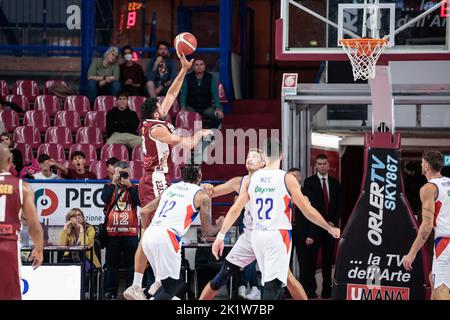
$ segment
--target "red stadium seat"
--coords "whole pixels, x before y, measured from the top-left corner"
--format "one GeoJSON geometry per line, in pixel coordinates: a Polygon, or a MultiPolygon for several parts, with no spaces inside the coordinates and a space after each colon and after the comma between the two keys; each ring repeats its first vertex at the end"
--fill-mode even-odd
{"type": "Polygon", "coordinates": [[[99,128],[102,132],[103,134],[106,130],[106,111],[90,111],[86,114],[85,121],[85,126],[88,127],[95,127],[99,128]]]}
{"type": "Polygon", "coordinates": [[[119,144],[106,144],[101,148],[100,160],[105,161],[112,157],[116,157],[118,159],[124,161],[128,161],[129,159],[128,150],[125,145],[119,144]]]}
{"type": "Polygon", "coordinates": [[[54,143],[45,143],[40,145],[37,151],[37,156],[41,155],[42,154],[46,154],[52,158],[57,162],[62,162],[66,160],[66,158],[64,148],[62,145],[54,143]]]}
{"type": "Polygon", "coordinates": [[[13,138],[14,143],[20,143],[29,144],[31,148],[37,148],[41,143],[40,133],[38,128],[29,126],[22,126],[15,128],[13,138]]]}
{"type": "Polygon", "coordinates": [[[48,88],[55,84],[63,85],[64,86],[68,87],[67,83],[65,81],[61,80],[49,80],[45,82],[43,88],[43,95],[46,95],[50,94],[48,90],[48,88]]]}
{"type": "Polygon", "coordinates": [[[48,113],[44,111],[36,110],[30,110],[25,113],[24,119],[24,123],[22,123],[26,126],[30,126],[37,127],[40,131],[41,132],[45,132],[50,125],[50,118],[48,113]]]}
{"type": "Polygon", "coordinates": [[[184,129],[189,130],[191,134],[193,134],[195,129],[197,130],[197,131],[202,129],[202,120],[201,115],[195,112],[181,111],[177,114],[176,119],[176,127],[179,129],[184,129]],[[197,123],[197,127],[195,127],[196,121],[197,123]]]}
{"type": "Polygon", "coordinates": [[[28,99],[30,102],[34,102],[35,98],[39,95],[39,91],[38,84],[33,80],[19,80],[15,82],[13,89],[13,94],[18,95],[25,95],[28,99]]]}
{"type": "Polygon", "coordinates": [[[29,101],[27,97],[23,95],[8,95],[7,97],[6,95],[5,101],[10,102],[12,102],[16,104],[20,107],[21,107],[24,112],[30,110],[30,106],[29,101]]]}
{"type": "Polygon", "coordinates": [[[72,96],[68,96],[65,101],[64,104],[64,110],[71,111],[77,111],[81,117],[85,117],[86,113],[90,111],[90,106],[89,99],[85,96],[78,95],[74,95],[72,96]]]}
{"type": "Polygon", "coordinates": [[[92,144],[96,149],[100,149],[104,145],[103,136],[103,135],[100,129],[95,127],[82,127],[78,129],[76,136],[76,143],[88,144],[92,144]]]}
{"type": "Polygon", "coordinates": [[[0,113],[0,120],[3,124],[6,131],[10,132],[15,130],[16,127],[20,126],[20,123],[18,114],[14,110],[8,109],[6,110],[1,110],[0,113]]]}
{"type": "Polygon", "coordinates": [[[130,160],[137,161],[144,161],[144,156],[143,152],[142,147],[141,145],[137,145],[137,146],[133,148],[132,155],[132,159],[130,160]]]}
{"type": "Polygon", "coordinates": [[[23,160],[23,163],[26,164],[32,161],[33,157],[33,151],[31,146],[27,143],[16,143],[15,146],[15,148],[21,151],[23,160]]]}
{"type": "Polygon", "coordinates": [[[131,110],[136,112],[138,115],[140,119],[141,117],[141,107],[144,102],[145,102],[146,98],[142,96],[130,96],[128,99],[128,105],[131,110]]]}
{"type": "Polygon", "coordinates": [[[69,111],[61,110],[63,111],[58,111],[55,115],[55,126],[66,127],[68,127],[74,134],[81,126],[81,119],[77,111],[69,111]]]}
{"type": "Polygon", "coordinates": [[[225,104],[229,102],[226,96],[226,94],[223,86],[219,81],[218,83],[218,91],[219,99],[221,104],[225,104]]]}
{"type": "Polygon", "coordinates": [[[45,137],[45,142],[48,143],[56,143],[62,145],[65,149],[69,149],[72,145],[73,144],[71,131],[69,128],[65,127],[49,127],[46,132],[45,137]]]}
{"type": "Polygon", "coordinates": [[[7,82],[4,80],[0,80],[0,96],[3,100],[8,94],[9,96],[9,91],[7,82]]]}
{"type": "Polygon", "coordinates": [[[81,151],[85,154],[86,158],[86,166],[89,166],[93,161],[98,160],[96,150],[94,146],[90,144],[83,144],[77,143],[72,146],[69,151],[69,161],[71,156],[74,151],[81,151]]]}
{"type": "Polygon", "coordinates": [[[145,172],[144,167],[144,165],[142,161],[130,161],[129,166],[129,175],[131,179],[141,179],[143,176],[145,172]]]}
{"type": "Polygon", "coordinates": [[[112,109],[116,104],[116,98],[113,96],[98,96],[95,101],[94,106],[94,110],[97,111],[108,111],[112,109]]]}
{"type": "Polygon", "coordinates": [[[96,175],[97,179],[102,179],[108,175],[106,163],[104,161],[100,161],[96,160],[98,161],[94,161],[90,164],[89,171],[93,172],[96,175]]]}
{"type": "Polygon", "coordinates": [[[60,102],[58,97],[50,95],[40,95],[36,97],[34,109],[37,110],[46,111],[50,116],[54,116],[57,112],[61,110],[61,107],[60,102]]]}

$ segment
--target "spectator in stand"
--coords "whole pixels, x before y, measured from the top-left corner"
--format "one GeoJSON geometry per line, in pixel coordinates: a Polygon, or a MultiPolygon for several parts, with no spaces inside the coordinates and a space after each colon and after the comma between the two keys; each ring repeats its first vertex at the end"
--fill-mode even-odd
{"type": "Polygon", "coordinates": [[[34,179],[45,180],[57,180],[61,179],[59,176],[52,171],[52,167],[50,164],[55,161],[48,155],[46,154],[41,154],[38,158],[38,160],[40,168],[40,172],[35,173],[34,175],[34,179]]]}
{"type": "Polygon", "coordinates": [[[120,65],[120,77],[123,90],[127,92],[131,96],[142,96],[144,93],[143,86],[145,82],[144,72],[142,66],[132,61],[133,51],[132,46],[127,45],[122,48],[122,55],[125,61],[125,62],[120,65]]]}
{"type": "Polygon", "coordinates": [[[146,72],[147,78],[147,89],[150,97],[165,96],[175,77],[177,73],[175,61],[170,58],[170,45],[167,41],[162,41],[157,44],[157,57],[149,61],[146,72]]]}
{"type": "Polygon", "coordinates": [[[204,61],[199,59],[194,61],[193,70],[195,70],[187,75],[182,88],[180,98],[180,103],[182,110],[200,113],[204,119],[204,128],[219,128],[220,125],[224,116],[221,107],[218,92],[218,87],[217,82],[211,73],[207,72],[204,61]]]}
{"type": "Polygon", "coordinates": [[[107,169],[108,175],[102,178],[102,180],[112,180],[115,172],[115,165],[119,160],[115,157],[110,157],[106,162],[107,169]]]}
{"type": "Polygon", "coordinates": [[[137,133],[140,121],[137,113],[129,109],[128,104],[128,94],[125,92],[120,92],[117,96],[117,106],[107,112],[106,119],[106,132],[108,139],[106,143],[109,144],[125,144],[128,148],[132,148],[142,143],[142,139],[137,133]]]}
{"type": "MultiPolygon", "coordinates": [[[[81,209],[77,208],[71,208],[66,216],[66,222],[59,238],[59,244],[63,246],[94,246],[95,234],[95,228],[91,225],[85,222],[85,218],[81,209]]],[[[66,251],[63,258],[63,262],[80,262],[81,258],[78,252],[72,252],[66,251]]],[[[93,261],[95,268],[101,268],[100,263],[94,251],[93,261]]],[[[90,251],[87,254],[87,258],[90,262],[90,251]]]]}
{"type": "Polygon", "coordinates": [[[67,168],[53,160],[54,159],[47,160],[48,166],[54,166],[62,172],[61,177],[65,179],[75,180],[79,180],[88,179],[95,180],[97,179],[96,175],[85,168],[86,156],[82,151],[74,151],[71,156],[71,162],[75,169],[71,168],[67,168]]]}
{"type": "Polygon", "coordinates": [[[93,61],[90,66],[88,73],[87,95],[92,106],[93,106],[97,96],[102,95],[111,95],[115,96],[121,89],[120,78],[120,69],[118,65],[119,52],[117,47],[111,47],[105,52],[103,60],[99,61],[93,61]]]}
{"type": "Polygon", "coordinates": [[[12,134],[5,132],[4,132],[0,134],[1,142],[3,144],[7,145],[9,148],[13,156],[13,163],[15,167],[15,169],[18,173],[22,171],[23,165],[23,161],[22,154],[20,150],[14,148],[14,145],[12,139],[12,134]]]}
{"type": "Polygon", "coordinates": [[[39,163],[36,159],[32,159],[29,163],[27,163],[23,166],[21,171],[19,173],[18,177],[24,179],[34,179],[35,173],[36,175],[39,171],[40,173],[40,167],[39,163]]]}
{"type": "Polygon", "coordinates": [[[139,241],[138,237],[139,229],[139,225],[137,213],[137,208],[140,204],[137,185],[132,185],[129,179],[127,162],[120,161],[115,164],[115,172],[111,183],[105,184],[102,193],[101,198],[105,205],[104,210],[107,236],[106,255],[106,268],[105,299],[116,299],[119,285],[118,272],[121,265],[127,270],[127,288],[133,283],[134,265],[134,254],[138,246],[139,241]]]}

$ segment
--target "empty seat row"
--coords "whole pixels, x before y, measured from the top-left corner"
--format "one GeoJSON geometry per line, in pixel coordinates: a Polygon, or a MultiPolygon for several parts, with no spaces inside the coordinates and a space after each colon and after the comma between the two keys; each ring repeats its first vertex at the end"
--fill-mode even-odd
{"type": "MultiPolygon", "coordinates": [[[[64,110],[56,112],[54,120],[54,126],[68,128],[71,132],[76,133],[82,125],[81,117],[77,111],[69,111],[64,110]]],[[[24,116],[23,125],[37,128],[41,132],[45,132],[51,125],[50,117],[47,112],[38,110],[28,110],[24,116]]],[[[201,125],[201,117],[198,113],[183,111],[176,114],[176,127],[179,128],[188,129],[192,135],[194,131],[195,127],[195,122],[198,121],[201,125]]],[[[95,127],[100,129],[103,134],[106,130],[106,111],[90,111],[86,113],[84,121],[84,127],[95,127]]],[[[12,110],[2,110],[0,113],[0,119],[3,123],[7,131],[11,132],[21,125],[18,114],[12,110]]]]}
{"type": "MultiPolygon", "coordinates": [[[[13,86],[13,95],[22,95],[26,97],[29,101],[34,102],[35,98],[40,94],[38,85],[36,81],[32,80],[17,80],[13,86]]],[[[43,88],[42,93],[45,95],[49,94],[49,87],[55,84],[59,84],[67,86],[66,82],[62,80],[50,80],[45,82],[43,88]]],[[[3,99],[9,94],[8,83],[4,80],[0,80],[0,94],[3,99]]]]}
{"type": "MultiPolygon", "coordinates": [[[[41,154],[47,154],[58,162],[62,162],[70,158],[74,151],[82,151],[86,157],[86,165],[89,166],[93,161],[98,160],[105,161],[112,157],[115,157],[120,160],[125,161],[129,161],[128,149],[124,145],[118,144],[107,144],[102,147],[100,153],[100,159],[98,159],[96,150],[94,146],[90,144],[77,143],[72,145],[69,150],[69,157],[66,158],[64,147],[62,145],[53,143],[42,143],[37,149],[37,157],[41,154]]],[[[20,142],[15,143],[15,147],[22,152],[24,163],[30,162],[33,158],[33,148],[28,143],[20,142]]],[[[137,156],[135,160],[139,161],[143,156],[137,156]]]]}
{"type": "MultiPolygon", "coordinates": [[[[65,127],[71,130],[71,132],[76,133],[79,128],[82,127],[81,117],[77,111],[70,111],[62,110],[55,113],[54,126],[65,127]]],[[[45,132],[51,125],[50,117],[47,112],[38,110],[30,110],[25,113],[22,125],[36,127],[41,132],[45,132]]],[[[84,122],[85,127],[97,127],[104,133],[106,129],[106,111],[89,111],[86,115],[84,122]]],[[[0,121],[2,121],[5,126],[5,130],[13,132],[16,127],[20,126],[20,122],[18,114],[12,110],[0,110],[0,121]]]]}

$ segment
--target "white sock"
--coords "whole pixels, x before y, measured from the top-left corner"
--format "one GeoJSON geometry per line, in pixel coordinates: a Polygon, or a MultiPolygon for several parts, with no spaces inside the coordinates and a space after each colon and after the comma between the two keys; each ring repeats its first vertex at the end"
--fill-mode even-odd
{"type": "Polygon", "coordinates": [[[140,288],[142,287],[143,277],[144,275],[142,273],[134,272],[133,286],[135,286],[140,288]]]}

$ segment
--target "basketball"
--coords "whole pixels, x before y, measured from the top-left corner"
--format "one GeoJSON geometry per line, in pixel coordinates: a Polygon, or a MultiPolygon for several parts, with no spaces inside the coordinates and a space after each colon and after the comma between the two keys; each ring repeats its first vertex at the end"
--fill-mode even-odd
{"type": "Polygon", "coordinates": [[[193,34],[186,32],[184,32],[177,35],[174,40],[174,46],[177,51],[186,55],[190,55],[191,54],[196,50],[197,46],[197,40],[193,34]]]}

